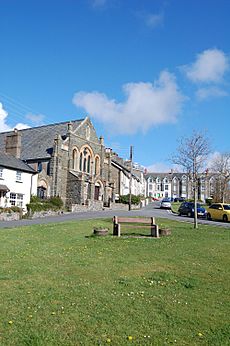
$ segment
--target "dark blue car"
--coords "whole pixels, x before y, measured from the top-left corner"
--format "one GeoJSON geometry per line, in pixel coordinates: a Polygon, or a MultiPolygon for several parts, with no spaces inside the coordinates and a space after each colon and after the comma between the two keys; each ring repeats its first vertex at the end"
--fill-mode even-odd
{"type": "MultiPolygon", "coordinates": [[[[178,210],[178,213],[181,217],[181,215],[185,215],[189,217],[194,217],[194,203],[192,202],[183,202],[180,206],[178,210]]],[[[206,217],[207,212],[205,211],[207,210],[198,203],[197,204],[197,216],[200,217],[206,217]]]]}

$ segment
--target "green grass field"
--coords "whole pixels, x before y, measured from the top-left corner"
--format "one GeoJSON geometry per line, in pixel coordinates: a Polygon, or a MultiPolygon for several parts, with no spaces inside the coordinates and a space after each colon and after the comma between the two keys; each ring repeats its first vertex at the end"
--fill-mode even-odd
{"type": "Polygon", "coordinates": [[[169,227],[172,231],[172,236],[159,238],[114,238],[110,235],[106,237],[92,237],[92,227],[102,225],[109,227],[112,234],[112,224],[110,220],[96,221],[88,221],[43,225],[20,228],[0,230],[0,257],[1,261],[0,274],[0,345],[6,346],[11,345],[46,345],[162,345],[174,344],[181,345],[230,345],[230,304],[229,295],[230,245],[230,229],[212,226],[200,225],[198,230],[194,230],[192,224],[174,222],[165,220],[157,220],[161,226],[169,227]]]}

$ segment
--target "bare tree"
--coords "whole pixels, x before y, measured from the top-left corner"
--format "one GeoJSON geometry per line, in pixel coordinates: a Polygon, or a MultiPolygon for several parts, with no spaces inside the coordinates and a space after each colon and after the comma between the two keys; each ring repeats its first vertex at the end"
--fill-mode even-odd
{"type": "Polygon", "coordinates": [[[190,137],[183,137],[179,140],[179,144],[176,152],[171,159],[173,163],[183,167],[192,183],[194,203],[194,228],[198,228],[197,215],[197,205],[198,185],[198,181],[199,175],[204,169],[205,162],[210,151],[210,147],[209,142],[207,138],[203,133],[194,131],[190,137]]]}
{"type": "Polygon", "coordinates": [[[229,197],[230,191],[230,152],[226,152],[228,153],[221,153],[216,156],[212,161],[211,167],[210,168],[211,172],[215,173],[215,177],[216,183],[214,192],[214,196],[217,201],[221,201],[223,203],[227,201],[229,201],[230,195],[229,197]]]}

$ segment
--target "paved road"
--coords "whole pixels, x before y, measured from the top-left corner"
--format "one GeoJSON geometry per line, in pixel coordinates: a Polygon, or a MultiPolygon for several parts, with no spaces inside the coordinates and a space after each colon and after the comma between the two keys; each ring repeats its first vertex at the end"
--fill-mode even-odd
{"type": "MultiPolygon", "coordinates": [[[[159,202],[154,202],[149,205],[141,210],[125,211],[117,211],[111,210],[95,211],[72,213],[68,213],[61,215],[53,217],[47,217],[36,219],[31,220],[7,221],[0,221],[0,228],[11,228],[23,226],[27,226],[35,224],[43,224],[63,222],[77,220],[95,219],[104,218],[111,218],[115,215],[120,216],[152,216],[158,218],[165,218],[180,221],[193,223],[193,219],[186,217],[180,217],[172,212],[167,210],[163,210],[159,208],[159,202]]],[[[206,220],[199,219],[198,222],[204,224],[209,224],[224,227],[230,228],[230,222],[227,223],[210,221],[206,220]]]]}

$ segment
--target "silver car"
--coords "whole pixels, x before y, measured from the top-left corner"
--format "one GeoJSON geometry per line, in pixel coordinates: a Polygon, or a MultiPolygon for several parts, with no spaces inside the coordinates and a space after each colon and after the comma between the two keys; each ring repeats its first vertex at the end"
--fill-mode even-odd
{"type": "Polygon", "coordinates": [[[169,198],[166,198],[162,199],[162,200],[160,204],[160,208],[169,209],[171,209],[171,200],[169,198]]]}

